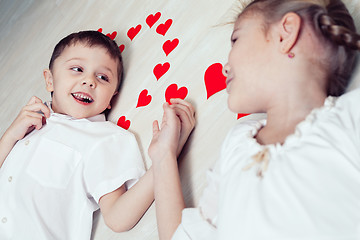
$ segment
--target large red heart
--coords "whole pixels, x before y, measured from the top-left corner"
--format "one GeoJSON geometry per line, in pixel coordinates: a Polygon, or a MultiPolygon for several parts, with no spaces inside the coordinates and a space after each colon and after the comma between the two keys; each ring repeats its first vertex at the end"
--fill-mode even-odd
{"type": "Polygon", "coordinates": [[[162,47],[167,57],[171,51],[172,52],[175,49],[179,43],[179,39],[176,38],[172,40],[173,41],[167,40],[163,45],[163,47],[162,47]]]}
{"type": "Polygon", "coordinates": [[[168,71],[170,67],[170,63],[166,62],[163,64],[158,64],[154,67],[153,72],[157,80],[158,80],[168,71]]]}
{"type": "Polygon", "coordinates": [[[110,39],[114,40],[117,35],[117,33],[115,30],[114,32],[110,34],[111,33],[106,34],[106,37],[107,35],[110,39]]]}
{"type": "Polygon", "coordinates": [[[188,89],[186,87],[182,87],[178,89],[178,88],[177,84],[173,84],[169,85],[165,92],[165,99],[170,105],[170,99],[174,98],[178,98],[185,99],[188,93],[188,89]]]}
{"type": "Polygon", "coordinates": [[[214,94],[226,88],[226,78],[222,73],[222,71],[223,67],[221,63],[215,63],[210,66],[207,69],[205,73],[204,79],[207,93],[207,99],[214,94]]]}
{"type": "Polygon", "coordinates": [[[130,120],[126,120],[126,117],[125,116],[122,116],[118,119],[117,124],[117,125],[127,130],[129,129],[131,123],[130,120]]]}
{"type": "Polygon", "coordinates": [[[133,27],[128,30],[127,35],[130,39],[132,41],[135,37],[140,31],[141,30],[141,26],[140,24],[135,27],[135,28],[133,27]]]}
{"type": "Polygon", "coordinates": [[[138,102],[136,108],[139,107],[147,106],[151,101],[152,100],[152,96],[150,95],[148,95],[148,91],[149,90],[145,89],[139,94],[138,102]]]}
{"type": "Polygon", "coordinates": [[[156,32],[161,35],[165,36],[166,33],[170,27],[172,23],[172,19],[168,19],[165,23],[161,24],[157,27],[156,32]]]}
{"type": "Polygon", "coordinates": [[[161,15],[160,11],[159,13],[158,11],[155,15],[151,14],[146,18],[146,22],[149,27],[151,28],[159,19],[161,15]]]}

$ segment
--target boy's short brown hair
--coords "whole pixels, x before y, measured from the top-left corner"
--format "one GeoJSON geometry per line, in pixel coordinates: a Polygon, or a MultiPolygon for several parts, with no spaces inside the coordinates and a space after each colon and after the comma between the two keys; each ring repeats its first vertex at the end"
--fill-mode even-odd
{"type": "Polygon", "coordinates": [[[82,31],[75,33],[70,34],[61,40],[55,47],[51,57],[49,65],[49,69],[52,70],[54,62],[57,58],[61,55],[65,48],[71,45],[75,45],[77,43],[81,43],[89,47],[95,46],[102,47],[106,49],[111,58],[118,61],[117,67],[118,75],[118,80],[117,91],[119,91],[120,85],[122,81],[123,75],[123,67],[121,53],[118,46],[115,41],[114,41],[107,36],[97,31],[90,30],[88,31],[82,31]]]}

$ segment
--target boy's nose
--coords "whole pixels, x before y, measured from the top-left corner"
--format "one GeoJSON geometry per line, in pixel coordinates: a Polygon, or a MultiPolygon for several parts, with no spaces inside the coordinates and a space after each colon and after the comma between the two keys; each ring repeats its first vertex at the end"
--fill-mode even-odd
{"type": "Polygon", "coordinates": [[[96,86],[96,81],[92,78],[94,77],[88,77],[84,79],[83,78],[82,85],[87,85],[91,88],[95,88],[96,86]]]}

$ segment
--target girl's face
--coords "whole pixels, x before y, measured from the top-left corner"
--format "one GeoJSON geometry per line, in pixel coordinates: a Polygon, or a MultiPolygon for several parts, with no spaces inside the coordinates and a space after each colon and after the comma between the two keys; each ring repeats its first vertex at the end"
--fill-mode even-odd
{"type": "Polygon", "coordinates": [[[239,17],[235,24],[231,39],[232,47],[228,57],[228,62],[223,69],[227,78],[226,82],[228,95],[228,105],[230,110],[236,113],[248,113],[263,112],[266,101],[266,92],[269,85],[267,79],[272,70],[271,69],[273,65],[271,60],[272,58],[273,50],[271,38],[271,34],[265,34],[262,18],[258,14],[248,13],[239,17]]]}

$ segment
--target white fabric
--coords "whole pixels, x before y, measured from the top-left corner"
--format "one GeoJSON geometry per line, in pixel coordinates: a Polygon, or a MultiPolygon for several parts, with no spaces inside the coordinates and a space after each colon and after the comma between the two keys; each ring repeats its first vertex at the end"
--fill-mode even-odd
{"type": "Polygon", "coordinates": [[[98,203],[100,197],[119,188],[124,182],[129,189],[145,172],[142,158],[135,137],[129,132],[105,120],[104,114],[87,119],[75,119],[61,114],[51,113],[51,117],[47,121],[46,125],[39,131],[34,131],[16,144],[5,161],[0,171],[0,239],[11,239],[15,240],[32,239],[64,239],[71,240],[90,239],[93,212],[99,208],[98,203]]]}
{"type": "MultiPolygon", "coordinates": [[[[283,145],[278,144],[262,146],[253,138],[266,121],[250,121],[236,125],[224,141],[220,159],[210,173],[211,178],[199,205],[203,217],[197,218],[198,224],[193,224],[196,229],[199,224],[208,225],[215,222],[216,232],[209,239],[304,239],[351,240],[360,239],[360,95],[360,88],[338,98],[328,97],[323,107],[313,110],[304,121],[298,125],[294,134],[288,137],[283,145]],[[270,154],[268,170],[264,172],[263,178],[257,176],[258,164],[245,172],[244,168],[253,162],[252,156],[267,148],[270,154]],[[217,197],[216,201],[209,199],[217,197]],[[217,206],[213,203],[218,201],[217,206]]],[[[174,239],[200,239],[195,235],[190,235],[191,231],[186,229],[195,218],[190,218],[191,214],[185,214],[174,239]],[[175,238],[181,231],[186,238],[175,238]]]]}

